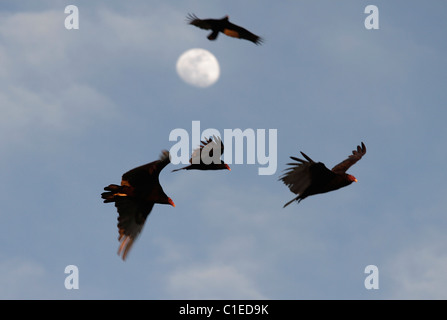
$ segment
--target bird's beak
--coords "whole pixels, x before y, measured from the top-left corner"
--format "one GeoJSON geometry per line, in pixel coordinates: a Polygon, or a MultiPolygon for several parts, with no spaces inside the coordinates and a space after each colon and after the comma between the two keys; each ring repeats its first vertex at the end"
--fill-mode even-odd
{"type": "Polygon", "coordinates": [[[355,177],[354,182],[358,182],[358,181],[355,177]]]}
{"type": "Polygon", "coordinates": [[[230,172],[231,170],[231,169],[227,164],[226,167],[230,172]]]}
{"type": "Polygon", "coordinates": [[[175,206],[175,205],[172,199],[170,198],[168,198],[168,200],[169,204],[173,206],[174,208],[175,206]]]}

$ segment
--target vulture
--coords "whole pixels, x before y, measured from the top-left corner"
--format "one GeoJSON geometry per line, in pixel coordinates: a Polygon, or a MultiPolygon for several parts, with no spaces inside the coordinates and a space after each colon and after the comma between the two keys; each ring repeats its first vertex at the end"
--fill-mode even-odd
{"type": "Polygon", "coordinates": [[[225,169],[231,171],[230,167],[220,159],[224,151],[224,146],[222,140],[218,137],[214,136],[211,138],[205,138],[205,141],[201,141],[201,145],[193,151],[192,155],[189,161],[190,165],[179,169],[172,170],[172,172],[183,170],[220,170],[225,169]]]}
{"type": "Polygon", "coordinates": [[[352,153],[349,157],[335,166],[330,171],[323,163],[313,161],[311,158],[302,152],[301,153],[305,160],[290,156],[291,159],[297,162],[287,164],[291,165],[280,178],[285,185],[287,185],[292,193],[299,195],[285,204],[284,207],[295,201],[299,202],[309,196],[333,191],[349,185],[353,182],[358,182],[355,177],[345,172],[366,154],[366,148],[363,142],[352,153]]]}
{"type": "Polygon", "coordinates": [[[228,36],[236,38],[243,39],[247,40],[259,45],[263,42],[262,38],[239,26],[229,22],[229,17],[228,15],[220,19],[201,19],[197,18],[194,14],[187,14],[187,22],[190,24],[205,30],[211,30],[211,33],[206,37],[210,40],[216,40],[220,32],[228,36]]]}
{"type": "Polygon", "coordinates": [[[120,245],[118,251],[118,255],[122,255],[124,261],[133,244],[141,232],[145,222],[155,203],[162,204],[168,204],[175,207],[173,200],[167,196],[160,184],[159,179],[159,175],[162,169],[170,163],[170,156],[168,150],[163,150],[158,160],[152,162],[133,169],[123,174],[122,177],[121,185],[111,184],[105,187],[101,196],[105,203],[114,202],[118,212],[118,228],[120,245]]]}

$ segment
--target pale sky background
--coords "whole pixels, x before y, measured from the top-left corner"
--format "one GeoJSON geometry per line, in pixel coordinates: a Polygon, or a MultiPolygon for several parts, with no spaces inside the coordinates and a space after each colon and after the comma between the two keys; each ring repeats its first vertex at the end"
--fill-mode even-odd
{"type": "Polygon", "coordinates": [[[104,1],[0,1],[0,217],[2,249],[0,253],[0,299],[447,299],[447,174],[446,167],[447,3],[443,1],[248,1],[104,1]],[[162,149],[170,149],[169,133],[178,127],[189,131],[193,120],[200,120],[202,129],[278,129],[278,171],[272,176],[258,176],[258,165],[231,165],[232,172],[170,171],[178,166],[168,165],[160,175],[161,185],[177,206],[155,205],[140,236],[124,263],[118,255],[117,213],[113,204],[104,204],[100,196],[104,186],[119,182],[125,171],[157,159],[162,149]],[[292,155],[302,152],[330,167],[345,159],[362,140],[368,148],[366,156],[348,171],[360,181],[335,192],[314,196],[282,208],[294,195],[278,179],[292,155]],[[220,63],[221,77],[211,88],[196,88],[180,80],[175,68],[178,57],[190,48],[203,48],[213,53],[220,63]],[[214,43],[205,38],[209,32],[184,23],[188,12],[203,18],[221,18],[228,13],[230,20],[265,38],[263,46],[221,35],[214,43]],[[65,30],[65,5],[79,6],[80,30],[65,30]],[[371,3],[379,8],[379,30],[366,30],[364,8],[371,3]],[[67,290],[64,285],[66,265],[76,265],[79,270],[79,290],[67,290]],[[366,290],[364,268],[375,264],[379,271],[379,290],[366,290]]]}

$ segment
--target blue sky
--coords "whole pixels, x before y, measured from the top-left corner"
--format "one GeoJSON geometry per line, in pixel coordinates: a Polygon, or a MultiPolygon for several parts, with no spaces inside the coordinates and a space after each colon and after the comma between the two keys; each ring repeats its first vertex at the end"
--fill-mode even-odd
{"type": "Polygon", "coordinates": [[[446,139],[447,63],[446,56],[447,7],[444,2],[396,1],[224,1],[132,1],[132,5],[122,1],[0,1],[0,177],[0,216],[3,248],[0,252],[0,299],[447,299],[446,177],[446,139]],[[100,195],[106,185],[120,182],[123,172],[158,158],[161,151],[174,145],[168,136],[176,127],[191,131],[192,121],[200,121],[202,129],[276,129],[278,169],[274,175],[259,176],[258,165],[233,164],[231,172],[173,172],[170,164],[159,176],[165,192],[174,200],[176,207],[156,205],[148,218],[142,233],[124,263],[117,254],[117,213],[114,205],[102,203],[100,195]],[[283,210],[282,206],[295,196],[278,180],[290,157],[302,151],[330,167],[344,159],[363,140],[369,152],[349,171],[359,182],[335,192],[310,197],[283,210]],[[203,48],[213,53],[220,63],[220,80],[208,88],[192,87],[181,80],[174,69],[179,55],[192,48],[203,48]],[[207,32],[184,23],[188,12],[202,18],[230,16],[230,20],[265,38],[263,46],[221,35],[215,43],[206,39],[207,32]],[[79,6],[80,30],[65,30],[65,5],[79,6]],[[366,30],[364,7],[372,4],[379,8],[379,30],[366,30]],[[79,272],[79,290],[67,290],[64,285],[66,265],[77,265],[79,272]],[[367,290],[364,285],[367,265],[376,265],[379,271],[379,290],[367,290]]]}

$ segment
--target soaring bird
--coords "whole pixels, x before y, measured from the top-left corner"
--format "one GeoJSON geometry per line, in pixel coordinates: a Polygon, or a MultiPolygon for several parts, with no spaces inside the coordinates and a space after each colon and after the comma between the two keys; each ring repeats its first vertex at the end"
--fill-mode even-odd
{"type": "Polygon", "coordinates": [[[123,174],[122,177],[121,185],[111,184],[103,189],[108,192],[103,192],[101,195],[105,203],[114,202],[118,212],[118,224],[120,247],[119,245],[118,253],[124,261],[133,244],[141,232],[145,222],[155,203],[175,206],[174,202],[165,193],[159,182],[159,175],[162,169],[170,163],[170,156],[168,150],[163,150],[159,160],[137,167],[123,174]]]}
{"type": "Polygon", "coordinates": [[[211,138],[205,138],[205,141],[201,141],[201,145],[193,151],[192,155],[189,161],[191,165],[178,169],[172,170],[172,172],[183,170],[217,170],[226,169],[231,171],[230,167],[220,159],[224,151],[224,146],[222,140],[218,137],[214,136],[211,138]]]}
{"type": "Polygon", "coordinates": [[[248,40],[258,45],[264,42],[262,38],[239,26],[229,22],[229,17],[228,15],[220,19],[201,19],[197,18],[194,14],[187,14],[187,22],[190,24],[203,29],[213,31],[206,37],[210,40],[216,40],[218,36],[219,32],[231,37],[248,40]]]}
{"type": "Polygon", "coordinates": [[[280,178],[284,184],[288,186],[290,191],[299,195],[285,204],[284,207],[295,201],[299,202],[309,196],[333,191],[349,185],[353,182],[358,182],[355,177],[345,172],[366,154],[366,148],[363,142],[352,153],[349,157],[335,166],[330,171],[322,162],[314,162],[312,159],[302,152],[301,153],[306,160],[304,160],[291,156],[291,159],[298,162],[292,163],[287,163],[293,167],[288,168],[284,174],[280,178]]]}

